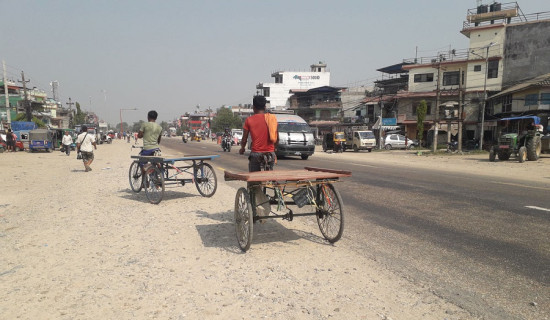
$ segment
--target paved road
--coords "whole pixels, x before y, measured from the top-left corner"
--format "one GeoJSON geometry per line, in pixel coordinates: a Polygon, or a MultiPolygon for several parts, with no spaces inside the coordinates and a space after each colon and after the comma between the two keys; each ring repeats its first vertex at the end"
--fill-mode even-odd
{"type": "MultiPolygon", "coordinates": [[[[424,169],[380,163],[374,165],[351,159],[344,154],[329,157],[318,155],[304,161],[298,158],[279,159],[278,169],[296,169],[306,165],[338,169],[350,169],[354,176],[337,185],[346,206],[346,228],[343,236],[354,241],[357,252],[379,262],[392,271],[422,286],[429,286],[439,295],[461,306],[475,315],[490,319],[546,319],[550,317],[550,203],[548,185],[502,178],[487,179],[475,175],[451,173],[443,175],[424,169]]],[[[162,143],[188,154],[221,154],[221,158],[215,161],[216,167],[234,171],[247,171],[247,157],[238,155],[236,146],[231,153],[224,153],[219,146],[205,142],[183,144],[179,139],[166,139],[162,143]]]]}

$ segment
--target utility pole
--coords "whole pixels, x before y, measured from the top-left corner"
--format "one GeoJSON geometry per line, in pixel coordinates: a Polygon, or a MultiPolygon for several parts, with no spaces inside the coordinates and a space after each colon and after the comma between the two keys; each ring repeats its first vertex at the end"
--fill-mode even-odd
{"type": "Polygon", "coordinates": [[[462,68],[459,68],[459,96],[458,117],[458,152],[462,152],[462,138],[463,121],[462,117],[463,111],[463,97],[464,99],[463,90],[463,83],[464,79],[462,71],[462,68]]]}
{"type": "Polygon", "coordinates": [[[436,88],[436,103],[435,107],[434,124],[434,130],[433,147],[432,149],[434,153],[437,151],[438,131],[439,112],[440,90],[440,78],[441,62],[441,58],[440,56],[438,63],[437,85],[436,88]]]}
{"type": "Polygon", "coordinates": [[[32,121],[32,114],[30,105],[28,99],[26,84],[28,82],[30,82],[30,80],[25,80],[23,71],[21,71],[21,74],[22,80],[18,80],[18,82],[22,83],[24,91],[24,102],[25,106],[26,114],[27,121],[32,121]]]}
{"type": "Polygon", "coordinates": [[[5,62],[6,61],[2,60],[3,68],[3,80],[5,95],[5,102],[7,113],[7,122],[10,123],[11,123],[11,107],[9,101],[9,95],[7,83],[6,68],[5,62]]]}
{"type": "Polygon", "coordinates": [[[72,107],[75,103],[74,104],[69,96],[69,102],[65,103],[69,106],[69,128],[72,128],[74,125],[73,116],[72,107]]]}
{"type": "Polygon", "coordinates": [[[378,139],[379,143],[379,149],[382,149],[383,147],[382,130],[382,118],[383,120],[382,113],[383,107],[382,96],[382,92],[381,90],[379,104],[380,109],[379,122],[379,135],[378,139]]]}
{"type": "Polygon", "coordinates": [[[480,139],[479,144],[479,150],[483,150],[484,132],[485,110],[486,105],[487,101],[487,83],[488,71],[488,67],[489,49],[492,43],[491,44],[487,46],[486,51],[487,49],[485,60],[485,69],[484,90],[484,95],[482,108],[481,117],[480,139]]]}

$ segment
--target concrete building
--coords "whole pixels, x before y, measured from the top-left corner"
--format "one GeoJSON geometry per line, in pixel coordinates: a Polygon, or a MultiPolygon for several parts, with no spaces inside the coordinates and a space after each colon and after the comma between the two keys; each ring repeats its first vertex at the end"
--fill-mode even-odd
{"type": "Polygon", "coordinates": [[[288,109],[293,111],[311,125],[316,125],[317,122],[321,121],[323,122],[330,121],[336,124],[340,122],[343,117],[341,112],[342,110],[341,93],[347,88],[324,86],[322,87],[314,88],[307,90],[291,90],[290,105],[288,109]]]}
{"type": "Polygon", "coordinates": [[[321,62],[310,65],[310,72],[278,71],[271,74],[275,81],[274,83],[260,83],[256,86],[257,92],[267,98],[267,107],[271,109],[284,110],[291,106],[290,105],[289,99],[291,95],[291,90],[307,90],[318,87],[330,86],[330,72],[327,71],[327,64],[321,62]]]}
{"type": "MultiPolygon", "coordinates": [[[[502,103],[502,99],[512,101],[512,96],[501,95],[495,96],[494,103],[488,98],[518,83],[550,72],[550,42],[546,40],[550,30],[550,12],[524,15],[516,2],[502,4],[495,2],[490,5],[482,5],[467,11],[467,18],[460,32],[470,39],[469,47],[465,49],[440,52],[435,56],[410,59],[405,59],[402,68],[409,72],[407,90],[399,90],[393,94],[381,93],[381,97],[366,98],[364,104],[385,102],[385,110],[389,104],[397,102],[397,123],[409,137],[416,138],[416,108],[422,99],[428,103],[428,113],[425,120],[427,125],[431,127],[424,139],[430,141],[430,134],[435,128],[457,135],[459,128],[464,135],[462,140],[482,137],[482,126],[484,140],[489,141],[494,139],[494,128],[497,118],[511,112],[511,103],[502,103]]],[[[448,133],[437,141],[442,142],[451,138],[448,133]]],[[[540,91],[539,96],[545,93],[540,91]]]]}

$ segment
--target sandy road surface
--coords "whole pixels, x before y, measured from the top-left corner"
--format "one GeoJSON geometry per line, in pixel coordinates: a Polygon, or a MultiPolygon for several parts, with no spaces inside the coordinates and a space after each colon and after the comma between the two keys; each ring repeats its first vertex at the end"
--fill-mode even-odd
{"type": "MultiPolygon", "coordinates": [[[[470,314],[433,294],[429,287],[418,287],[349,249],[351,242],[345,237],[334,245],[328,244],[321,236],[314,217],[302,218],[293,221],[271,220],[264,224],[255,224],[255,234],[250,252],[242,254],[236,244],[232,211],[236,189],[243,183],[223,181],[223,173],[218,171],[218,191],[212,198],[202,198],[193,185],[167,187],[164,200],[158,205],[149,205],[143,193],[134,194],[128,186],[128,168],[132,151],[127,143],[116,141],[111,145],[99,145],[91,172],[85,173],[74,152],[68,157],[59,152],[30,154],[25,152],[0,154],[0,166],[4,172],[0,202],[0,312],[4,319],[123,319],[146,318],[171,319],[329,319],[472,319],[470,314]]],[[[170,151],[164,149],[164,155],[170,157],[170,151]]]]}

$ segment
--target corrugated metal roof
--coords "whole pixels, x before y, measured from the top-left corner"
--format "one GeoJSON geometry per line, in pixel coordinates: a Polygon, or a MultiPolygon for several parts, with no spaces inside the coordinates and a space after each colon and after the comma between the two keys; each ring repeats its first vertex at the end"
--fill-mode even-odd
{"type": "Polygon", "coordinates": [[[510,87],[488,98],[489,99],[497,98],[498,97],[516,92],[526,89],[530,87],[539,86],[550,86],[550,72],[531,79],[525,81],[519,84],[510,87]]]}

